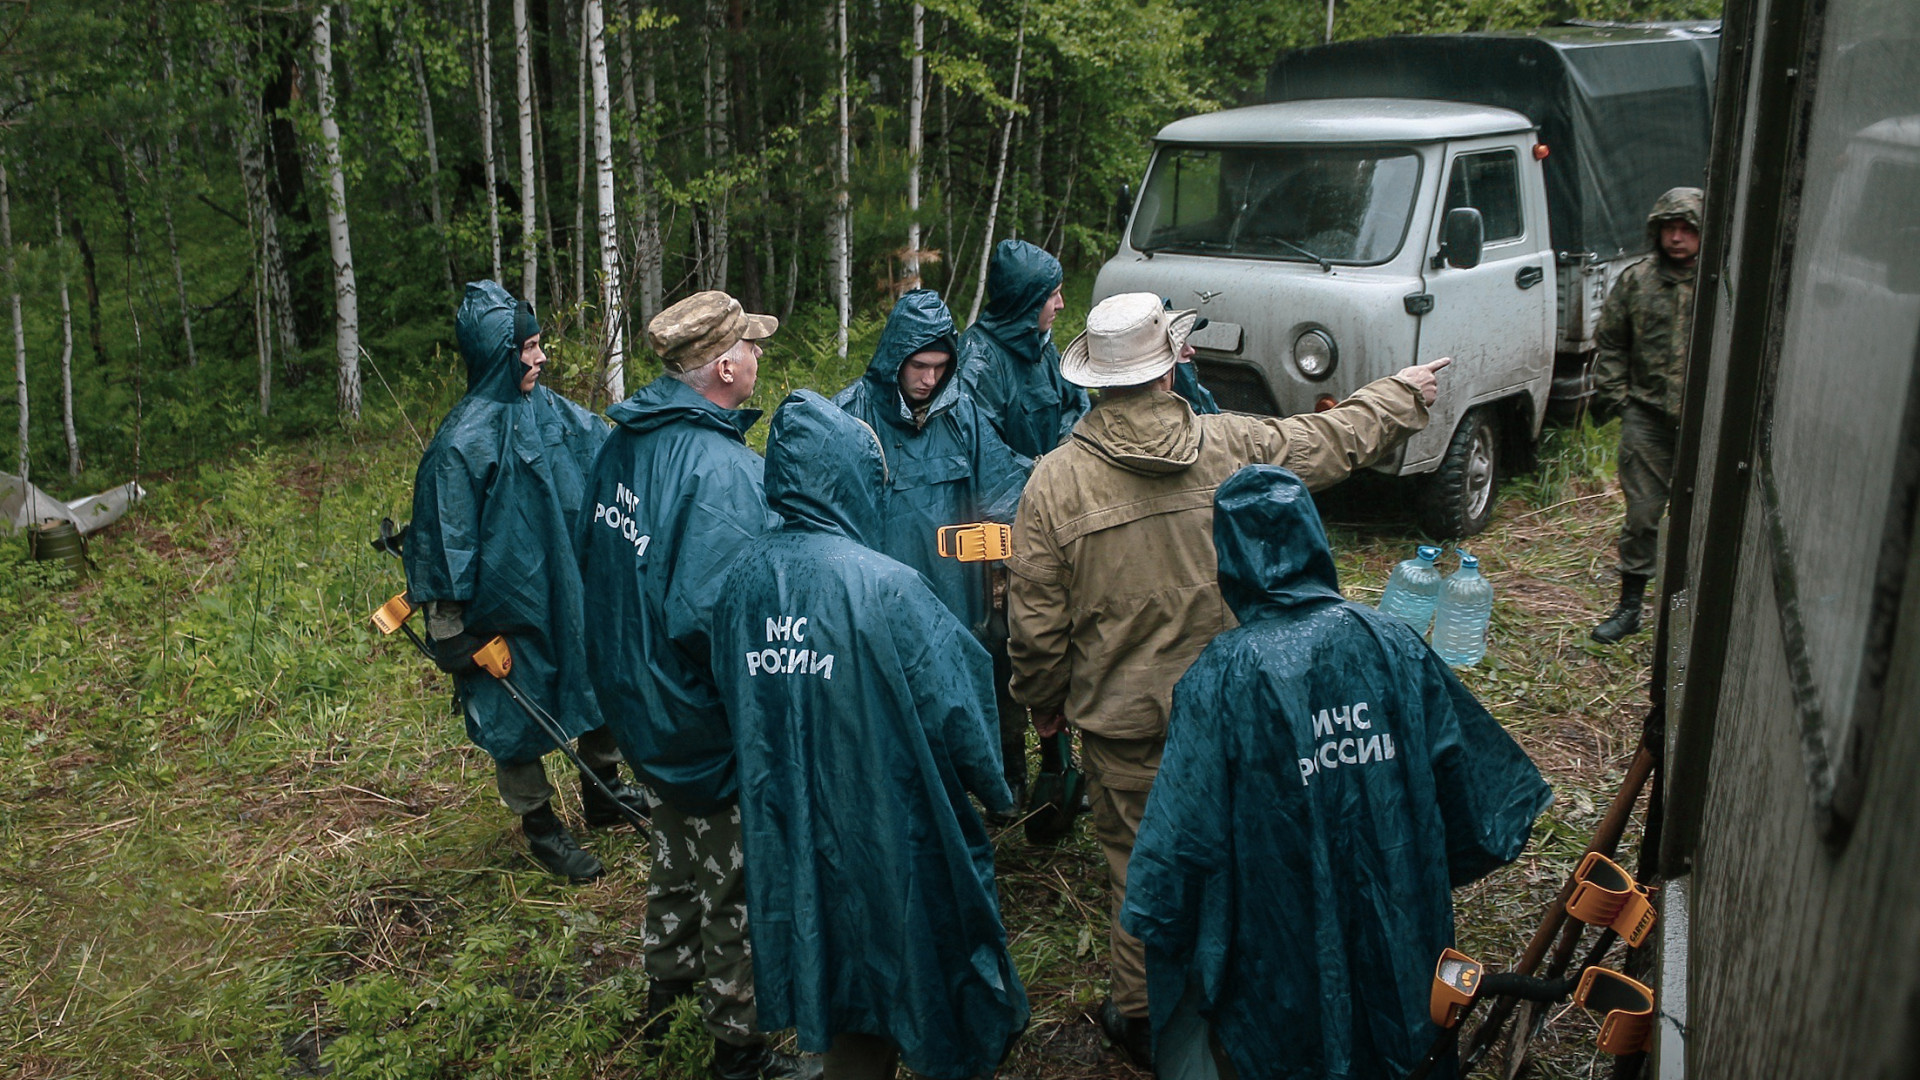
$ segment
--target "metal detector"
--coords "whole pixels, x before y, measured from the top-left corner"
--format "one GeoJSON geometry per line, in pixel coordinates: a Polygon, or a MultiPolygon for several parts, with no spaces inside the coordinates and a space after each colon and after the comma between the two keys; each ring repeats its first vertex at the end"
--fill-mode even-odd
{"type": "MultiPolygon", "coordinates": [[[[651,823],[619,798],[596,772],[586,766],[556,720],[540,706],[523,695],[510,677],[512,657],[504,636],[495,636],[472,655],[475,664],[497,680],[516,704],[557,746],[576,767],[584,781],[592,783],[641,834],[647,833],[651,823]]],[[[430,662],[436,659],[430,647],[407,623],[416,609],[405,591],[387,601],[370,616],[373,625],[385,636],[401,631],[430,662]]],[[[380,536],[371,541],[374,548],[398,557],[401,553],[407,526],[396,531],[391,520],[382,518],[380,536]]]]}

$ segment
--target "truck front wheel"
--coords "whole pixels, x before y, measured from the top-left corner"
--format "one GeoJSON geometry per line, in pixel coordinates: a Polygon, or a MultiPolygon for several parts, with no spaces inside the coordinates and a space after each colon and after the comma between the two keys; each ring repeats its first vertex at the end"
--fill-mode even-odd
{"type": "Polygon", "coordinates": [[[1499,416],[1494,408],[1484,406],[1471,410],[1456,427],[1438,470],[1420,481],[1417,498],[1419,524],[1428,535],[1437,539],[1463,539],[1481,532],[1491,519],[1498,487],[1499,416]]]}

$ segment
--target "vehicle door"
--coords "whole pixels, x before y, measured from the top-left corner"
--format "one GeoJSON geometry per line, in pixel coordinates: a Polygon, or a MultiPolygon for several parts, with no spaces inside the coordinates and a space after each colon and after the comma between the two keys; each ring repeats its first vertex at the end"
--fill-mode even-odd
{"type": "Polygon", "coordinates": [[[1441,377],[1441,392],[1427,428],[1410,442],[1405,466],[1429,465],[1443,454],[1458,420],[1475,404],[1501,398],[1551,378],[1555,290],[1540,164],[1531,155],[1532,137],[1495,139],[1465,140],[1448,146],[1423,264],[1425,289],[1432,306],[1419,320],[1418,358],[1421,362],[1452,355],[1455,364],[1441,377]],[[1440,242],[1447,211],[1471,206],[1481,213],[1485,237],[1479,265],[1463,269],[1440,261],[1440,242]]]}

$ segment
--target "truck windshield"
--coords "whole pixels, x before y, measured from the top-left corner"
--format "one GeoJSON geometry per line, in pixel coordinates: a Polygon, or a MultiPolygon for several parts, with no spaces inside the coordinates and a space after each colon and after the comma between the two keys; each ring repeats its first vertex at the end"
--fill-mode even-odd
{"type": "Polygon", "coordinates": [[[1341,148],[1286,146],[1231,148],[1163,146],[1156,156],[1130,235],[1136,250],[1233,255],[1298,261],[1370,264],[1385,262],[1397,253],[1407,229],[1418,185],[1419,159],[1412,151],[1389,148],[1341,148]]]}

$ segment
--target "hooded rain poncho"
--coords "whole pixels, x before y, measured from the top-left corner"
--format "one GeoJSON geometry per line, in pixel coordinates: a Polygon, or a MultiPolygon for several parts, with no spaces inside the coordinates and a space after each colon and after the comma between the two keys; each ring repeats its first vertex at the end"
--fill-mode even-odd
{"type": "Polygon", "coordinates": [[[882,441],[892,491],[883,530],[874,547],[926,575],[936,594],[975,634],[984,634],[990,613],[985,563],[964,563],[939,556],[937,538],[939,527],[988,520],[1011,523],[1027,471],[960,387],[951,368],[929,402],[923,423],[917,420],[899,388],[899,372],[907,357],[926,349],[944,349],[951,357],[956,350],[952,317],[936,291],[922,289],[905,293],[894,307],[866,374],[835,396],[832,401],[868,425],[882,441]]]}
{"type": "Polygon", "coordinates": [[[1250,465],[1219,486],[1213,523],[1222,594],[1242,625],[1215,638],[1177,685],[1166,749],[1129,865],[1125,925],[1145,942],[1153,1025],[1163,1035],[1176,1004],[1189,992],[1242,1076],[1304,1077],[1403,1077],[1437,1034],[1427,1018],[1430,979],[1437,956],[1454,941],[1450,891],[1516,858],[1552,794],[1525,753],[1406,623],[1342,599],[1323,529],[1305,485],[1283,467],[1250,465]]]}
{"type": "Polygon", "coordinates": [[[838,1033],[863,1033],[889,1040],[916,1074],[949,1080],[991,1073],[1026,1023],[1029,1007],[1007,945],[996,899],[992,843],[966,794],[973,792],[989,809],[1010,809],[1012,796],[1002,777],[989,656],[912,569],[867,547],[884,529],[886,464],[873,431],[816,394],[800,390],[774,417],[766,469],[766,496],[786,523],[748,549],[732,567],[714,612],[715,672],[735,732],[754,953],[756,1009],[762,1030],[796,1027],[801,1050],[824,1052],[838,1033]]]}
{"type": "Polygon", "coordinates": [[[1037,325],[1043,306],[1065,278],[1059,261],[1028,241],[1004,240],[996,247],[989,266],[989,300],[978,320],[962,335],[958,360],[960,382],[1005,443],[1016,453],[1034,460],[1059,445],[1092,404],[1086,390],[1065,381],[1060,372],[1060,357],[1050,333],[1037,325]]]}
{"type": "MultiPolygon", "coordinates": [[[[608,429],[598,417],[539,384],[525,394],[513,296],[493,281],[470,283],[456,318],[456,334],[468,372],[468,389],[437,430],[416,474],[411,525],[403,555],[410,598],[417,607],[434,601],[463,603],[466,630],[481,637],[506,636],[513,661],[511,677],[519,691],[553,715],[569,738],[602,726],[601,716],[587,679],[582,627],[582,587],[570,540],[581,499],[584,474],[608,429]]],[[[496,760],[511,765],[531,761],[556,747],[489,674],[475,672],[455,679],[470,739],[496,760]]]]}
{"type": "Polygon", "coordinates": [[[608,411],[617,427],[593,465],[578,541],[581,572],[587,588],[588,650],[594,686],[623,754],[663,799],[685,814],[708,815],[734,802],[736,790],[732,736],[709,674],[708,622],[727,567],[745,545],[779,522],[766,509],[761,488],[763,461],[743,441],[760,411],[723,409],[673,377],[663,375],[608,411]]]}

